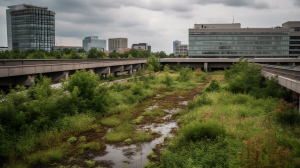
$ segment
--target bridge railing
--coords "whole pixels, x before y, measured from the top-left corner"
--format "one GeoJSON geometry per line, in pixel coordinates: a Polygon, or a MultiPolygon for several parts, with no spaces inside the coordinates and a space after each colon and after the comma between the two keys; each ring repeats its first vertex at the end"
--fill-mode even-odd
{"type": "Polygon", "coordinates": [[[0,60],[0,66],[20,66],[29,65],[48,64],[60,64],[77,63],[88,63],[103,62],[122,61],[127,61],[142,60],[146,60],[146,58],[126,58],[118,59],[112,58],[110,59],[22,59],[4,60],[0,60]]]}
{"type": "Polygon", "coordinates": [[[300,80],[300,66],[281,66],[271,65],[263,64],[259,64],[255,63],[258,65],[259,65],[263,66],[263,70],[266,71],[277,74],[288,77],[293,79],[300,80]]]}

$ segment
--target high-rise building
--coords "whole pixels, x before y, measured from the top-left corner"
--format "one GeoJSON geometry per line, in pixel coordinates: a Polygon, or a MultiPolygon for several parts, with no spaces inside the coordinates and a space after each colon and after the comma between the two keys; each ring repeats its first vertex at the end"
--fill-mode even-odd
{"type": "Polygon", "coordinates": [[[186,44],[181,44],[183,45],[179,45],[175,47],[175,55],[188,55],[188,45],[186,44]]]}
{"type": "Polygon", "coordinates": [[[126,38],[109,38],[108,41],[108,50],[111,51],[116,50],[120,50],[124,48],[128,48],[128,39],[126,38]]]}
{"type": "Polygon", "coordinates": [[[105,51],[106,49],[106,39],[98,39],[98,36],[88,36],[90,37],[85,37],[85,39],[83,39],[82,44],[83,42],[83,47],[85,51],[89,51],[92,48],[97,48],[97,50],[105,51]]]}
{"type": "Polygon", "coordinates": [[[241,28],[241,23],[223,24],[195,24],[193,29],[189,29],[189,52],[188,54],[190,58],[238,58],[242,56],[246,58],[298,58],[300,55],[300,21],[289,21],[280,26],[269,28],[241,28]]]}
{"type": "Polygon", "coordinates": [[[176,46],[177,46],[181,45],[181,41],[176,40],[174,41],[173,42],[173,51],[174,55],[176,51],[176,46]]]}
{"type": "Polygon", "coordinates": [[[21,50],[36,49],[34,50],[42,49],[48,51],[55,45],[55,12],[51,11],[46,7],[42,7],[29,4],[20,4],[18,5],[8,6],[9,9],[6,10],[7,34],[8,50],[21,50]]]}
{"type": "Polygon", "coordinates": [[[147,44],[149,43],[140,43],[138,44],[132,44],[132,47],[131,48],[139,50],[148,50],[151,54],[151,46],[147,44]]]}

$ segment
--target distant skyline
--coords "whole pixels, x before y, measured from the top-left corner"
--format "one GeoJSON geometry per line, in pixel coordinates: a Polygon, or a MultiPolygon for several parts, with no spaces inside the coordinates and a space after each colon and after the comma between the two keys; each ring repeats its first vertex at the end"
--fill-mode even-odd
{"type": "Polygon", "coordinates": [[[6,13],[7,6],[25,3],[41,6],[47,6],[48,9],[56,12],[55,20],[56,34],[56,42],[59,46],[61,38],[61,45],[68,46],[82,46],[82,39],[88,36],[97,36],[101,39],[123,37],[128,38],[128,46],[137,43],[147,43],[152,46],[152,52],[164,51],[168,54],[173,52],[173,41],[178,40],[183,44],[188,44],[188,28],[192,28],[195,23],[232,23],[234,18],[235,23],[241,23],[242,27],[273,27],[278,26],[287,21],[300,21],[300,0],[287,0],[283,1],[275,0],[191,0],[182,1],[178,0],[101,0],[88,0],[84,1],[74,0],[52,0],[48,1],[44,0],[30,0],[26,1],[16,0],[1,0],[0,9],[0,46],[7,46],[6,13]]]}

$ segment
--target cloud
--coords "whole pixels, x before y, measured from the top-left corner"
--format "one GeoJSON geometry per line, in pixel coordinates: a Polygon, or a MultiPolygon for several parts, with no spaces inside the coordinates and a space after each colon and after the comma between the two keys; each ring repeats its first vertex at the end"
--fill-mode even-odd
{"type": "Polygon", "coordinates": [[[300,0],[294,0],[294,4],[300,7],[300,0]]]}
{"type": "Polygon", "coordinates": [[[266,9],[270,8],[270,5],[267,3],[261,0],[255,0],[251,1],[247,0],[193,0],[193,3],[201,5],[216,4],[221,4],[226,6],[235,7],[245,7],[257,9],[266,9]]]}

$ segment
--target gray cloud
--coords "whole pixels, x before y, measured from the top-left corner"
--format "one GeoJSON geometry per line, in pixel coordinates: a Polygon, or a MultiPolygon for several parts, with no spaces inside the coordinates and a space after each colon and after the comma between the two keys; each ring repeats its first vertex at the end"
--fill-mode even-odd
{"type": "Polygon", "coordinates": [[[261,0],[256,0],[252,1],[246,0],[193,0],[194,3],[202,5],[215,4],[222,4],[226,6],[239,7],[246,7],[258,9],[265,9],[270,8],[269,4],[261,0]]]}
{"type": "Polygon", "coordinates": [[[294,4],[300,7],[300,0],[294,0],[294,4]]]}

